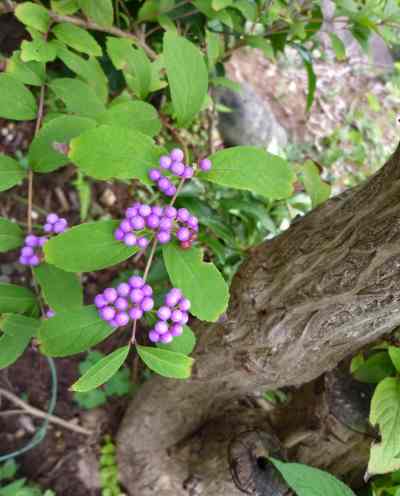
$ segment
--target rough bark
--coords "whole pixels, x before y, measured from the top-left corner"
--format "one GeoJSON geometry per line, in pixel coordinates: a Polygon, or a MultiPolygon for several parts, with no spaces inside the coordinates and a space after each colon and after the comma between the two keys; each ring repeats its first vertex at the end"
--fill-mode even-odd
{"type": "Polygon", "coordinates": [[[231,299],[226,322],[211,324],[200,323],[194,328],[200,340],[194,356],[196,363],[192,379],[188,381],[173,381],[157,377],[147,382],[138,392],[128,410],[119,432],[119,458],[124,484],[133,496],[147,496],[158,494],[165,496],[213,495],[220,496],[241,494],[225,471],[218,477],[225,482],[209,493],[210,480],[194,490],[185,488],[185,482],[191,474],[190,466],[183,460],[173,456],[173,448],[215,419],[228,418],[239,399],[247,395],[258,396],[266,390],[307,383],[334,367],[347,356],[392,330],[400,323],[400,206],[398,200],[400,192],[400,146],[387,164],[363,185],[329,201],[292,225],[288,231],[253,250],[236,275],[231,290],[231,299]]]}

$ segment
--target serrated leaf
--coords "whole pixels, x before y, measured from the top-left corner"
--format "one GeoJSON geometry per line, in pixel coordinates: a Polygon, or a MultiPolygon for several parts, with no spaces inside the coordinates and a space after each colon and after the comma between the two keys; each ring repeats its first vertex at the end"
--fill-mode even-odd
{"type": "Polygon", "coordinates": [[[138,251],[138,247],[128,247],[121,242],[114,239],[114,231],[119,226],[119,221],[106,220],[104,221],[92,222],[76,226],[57,236],[49,240],[44,247],[45,257],[47,262],[69,272],[87,272],[99,270],[119,263],[127,259],[138,251]]]}
{"type": "Polygon", "coordinates": [[[200,173],[199,177],[204,180],[210,181],[221,185],[239,189],[249,190],[270,199],[281,199],[290,197],[293,191],[293,184],[295,179],[295,175],[287,161],[260,148],[249,146],[239,146],[219,151],[209,157],[212,162],[212,168],[209,172],[200,173]]]}
{"type": "Polygon", "coordinates": [[[307,160],[304,164],[303,169],[303,183],[305,187],[307,193],[311,196],[312,206],[314,208],[329,199],[331,191],[330,185],[322,180],[320,174],[318,167],[311,160],[307,160]]]}
{"type": "Polygon", "coordinates": [[[180,379],[185,379],[191,377],[191,371],[194,361],[194,360],[180,353],[149,347],[141,346],[137,345],[136,348],[139,355],[143,361],[148,367],[151,370],[165,377],[180,379]]]}
{"type": "Polygon", "coordinates": [[[78,167],[88,175],[97,179],[105,179],[118,178],[123,179],[138,178],[143,182],[149,184],[147,172],[157,162],[163,151],[160,147],[155,146],[151,138],[137,131],[116,126],[101,125],[97,128],[86,132],[71,141],[69,157],[78,167]]]}
{"type": "Polygon", "coordinates": [[[70,272],[66,272],[53,265],[42,263],[34,269],[34,275],[40,286],[45,300],[49,307],[56,312],[60,312],[79,307],[83,305],[83,291],[76,275],[70,272]]]}
{"type": "Polygon", "coordinates": [[[159,342],[156,346],[163,349],[184,354],[185,355],[190,355],[195,347],[196,342],[196,338],[193,332],[189,327],[185,325],[183,329],[182,335],[175,337],[171,343],[166,344],[159,342]]]}
{"type": "Polygon", "coordinates": [[[51,0],[51,9],[56,12],[62,15],[69,15],[73,14],[79,10],[78,0],[51,0]]]}
{"type": "Polygon", "coordinates": [[[37,307],[37,301],[34,293],[27,288],[11,284],[4,283],[0,283],[0,314],[9,313],[32,313],[37,307]]]}
{"type": "Polygon", "coordinates": [[[190,311],[194,315],[202,320],[211,321],[216,321],[226,310],[229,299],[229,290],[227,285],[217,268],[211,263],[203,262],[203,251],[197,248],[185,249],[181,249],[177,244],[171,243],[163,247],[163,255],[166,268],[170,278],[174,286],[181,289],[186,297],[190,300],[192,305],[190,311]]]}
{"type": "Polygon", "coordinates": [[[388,473],[400,469],[400,382],[398,378],[387,377],[378,384],[374,392],[371,403],[370,417],[370,421],[373,426],[379,426],[381,437],[381,443],[372,445],[368,467],[368,474],[372,475],[378,474],[388,473]]]}
{"type": "Polygon", "coordinates": [[[85,117],[91,117],[95,118],[102,114],[105,110],[104,104],[93,89],[87,84],[77,79],[69,78],[58,78],[60,79],[55,79],[48,85],[51,89],[64,103],[68,112],[76,114],[85,117]]]}
{"type": "Polygon", "coordinates": [[[60,23],[51,30],[58,40],[64,43],[77,51],[85,53],[94,56],[102,56],[102,49],[93,36],[83,29],[70,23],[60,23]]]}
{"type": "Polygon", "coordinates": [[[5,73],[0,74],[0,117],[16,120],[31,120],[36,118],[37,110],[36,100],[30,91],[17,79],[5,73]]]}
{"type": "Polygon", "coordinates": [[[80,6],[85,15],[90,19],[101,26],[105,27],[109,27],[113,25],[114,16],[112,0],[78,0],[80,6]]]}
{"type": "Polygon", "coordinates": [[[337,479],[332,475],[321,470],[305,465],[297,463],[287,463],[271,458],[270,459],[271,463],[278,469],[288,484],[295,492],[299,496],[355,496],[352,490],[341,481],[337,479]]]}
{"type": "Polygon", "coordinates": [[[398,373],[399,371],[400,373],[400,348],[393,346],[389,346],[388,351],[390,358],[398,373]]]}
{"type": "Polygon", "coordinates": [[[45,63],[50,62],[55,60],[57,54],[55,45],[51,42],[49,42],[41,38],[36,38],[31,41],[26,40],[22,42],[21,47],[21,60],[24,62],[28,62],[35,61],[39,63],[45,63]]]}
{"type": "Polygon", "coordinates": [[[167,32],[164,36],[164,57],[168,80],[170,88],[172,102],[179,127],[187,126],[200,111],[207,94],[208,88],[208,73],[203,55],[197,47],[183,37],[170,32],[167,32]]]}
{"type": "Polygon", "coordinates": [[[0,218],[0,252],[4,252],[15,249],[21,245],[24,237],[21,228],[16,223],[4,218],[0,218]]]}
{"type": "Polygon", "coordinates": [[[68,144],[74,138],[86,131],[96,127],[96,121],[88,118],[76,116],[62,115],[53,119],[42,127],[38,134],[33,140],[30,146],[28,154],[28,158],[30,165],[34,171],[43,173],[53,171],[70,162],[69,158],[54,149],[54,143],[63,143],[68,144]]]}
{"type": "Polygon", "coordinates": [[[42,63],[31,61],[33,62],[23,62],[20,57],[21,53],[20,51],[14,51],[11,58],[7,62],[6,69],[6,73],[13,77],[17,79],[24,84],[32,85],[36,86],[40,86],[44,83],[45,79],[45,71],[44,64],[42,63]]]}
{"type": "Polygon", "coordinates": [[[17,360],[22,354],[28,345],[32,337],[36,334],[40,324],[39,320],[24,316],[15,314],[9,314],[0,320],[0,328],[3,333],[0,338],[0,369],[6,368],[17,360]]]}
{"type": "Polygon", "coordinates": [[[41,351],[46,355],[54,357],[63,357],[86,351],[106,338],[116,330],[99,317],[97,310],[94,306],[86,306],[75,310],[70,310],[63,312],[59,312],[50,319],[43,320],[39,332],[39,338],[41,346],[41,351]]]}
{"type": "Polygon", "coordinates": [[[16,7],[15,11],[15,15],[22,23],[39,31],[44,33],[48,30],[50,23],[50,18],[47,9],[39,5],[35,4],[31,2],[24,2],[16,7]]]}
{"type": "Polygon", "coordinates": [[[147,103],[139,101],[129,101],[131,102],[121,103],[111,107],[99,118],[99,123],[107,125],[125,127],[125,128],[139,131],[144,134],[151,136],[157,135],[161,129],[161,124],[156,109],[151,105],[147,103]]]}
{"type": "Polygon", "coordinates": [[[17,161],[5,155],[0,155],[0,191],[5,191],[18,184],[27,176],[26,172],[20,165],[17,161]]]}
{"type": "Polygon", "coordinates": [[[119,348],[103,358],[89,369],[79,380],[72,385],[71,390],[79,392],[87,392],[94,389],[108,381],[121,367],[126,359],[130,350],[130,346],[128,345],[123,347],[119,348]]]}
{"type": "Polygon", "coordinates": [[[346,50],[345,46],[343,42],[335,33],[331,32],[329,32],[329,34],[331,41],[332,48],[335,54],[337,60],[342,61],[346,59],[346,50]]]}

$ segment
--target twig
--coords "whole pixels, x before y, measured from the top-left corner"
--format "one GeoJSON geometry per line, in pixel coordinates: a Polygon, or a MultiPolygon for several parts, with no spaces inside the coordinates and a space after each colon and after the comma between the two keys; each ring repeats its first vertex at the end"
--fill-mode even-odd
{"type": "Polygon", "coordinates": [[[87,429],[74,424],[71,422],[62,419],[56,416],[43,411],[30,405],[16,396],[16,395],[0,387],[0,396],[3,396],[10,401],[16,405],[21,408],[26,412],[31,415],[39,418],[48,419],[48,421],[63,427],[69,430],[88,436],[92,436],[94,432],[87,429]]]}
{"type": "Polygon", "coordinates": [[[187,161],[189,156],[187,146],[185,142],[181,137],[177,131],[175,129],[168,121],[166,117],[160,114],[160,118],[162,122],[162,123],[169,131],[175,139],[181,146],[184,152],[185,156],[185,160],[187,161]]]}

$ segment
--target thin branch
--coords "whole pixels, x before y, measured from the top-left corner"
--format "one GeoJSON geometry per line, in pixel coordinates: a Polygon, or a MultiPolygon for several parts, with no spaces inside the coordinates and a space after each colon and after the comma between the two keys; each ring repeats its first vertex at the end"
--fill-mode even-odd
{"type": "Polygon", "coordinates": [[[16,395],[0,387],[0,396],[4,396],[8,400],[15,404],[29,414],[36,417],[46,419],[51,422],[72,431],[88,436],[92,436],[94,432],[87,429],[74,424],[74,423],[64,420],[56,416],[43,411],[30,405],[16,396],[16,395]]]}

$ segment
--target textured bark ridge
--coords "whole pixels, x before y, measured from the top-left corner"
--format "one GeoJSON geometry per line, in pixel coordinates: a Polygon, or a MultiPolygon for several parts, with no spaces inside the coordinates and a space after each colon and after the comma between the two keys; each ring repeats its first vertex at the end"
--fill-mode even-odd
{"type": "MultiPolygon", "coordinates": [[[[148,496],[158,494],[165,496],[232,496],[243,494],[233,483],[226,456],[215,448],[213,454],[205,444],[204,426],[220,425],[222,446],[225,441],[227,428],[236,436],[241,428],[266,430],[266,413],[258,412],[250,423],[239,399],[250,395],[256,397],[268,389],[305,384],[332,369],[344,358],[400,325],[400,146],[387,164],[363,185],[329,201],[292,225],[288,231],[253,250],[235,278],[231,290],[231,300],[227,318],[223,324],[198,324],[195,329],[199,342],[194,356],[196,363],[192,379],[188,381],[174,381],[155,377],[143,386],[130,405],[119,432],[119,458],[124,484],[133,496],[148,496]],[[194,457],[182,458],[175,448],[193,440],[194,447],[200,437],[204,442],[197,446],[197,464],[201,459],[209,468],[191,465],[194,457]]],[[[318,457],[312,463],[320,465],[318,457]]]]}

